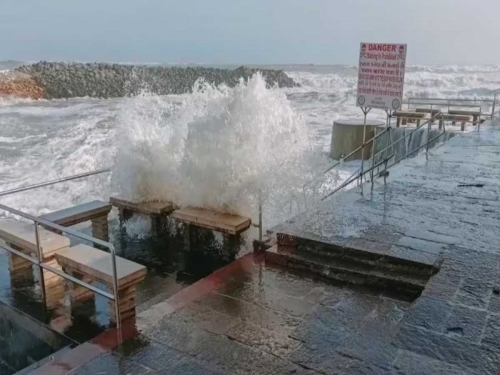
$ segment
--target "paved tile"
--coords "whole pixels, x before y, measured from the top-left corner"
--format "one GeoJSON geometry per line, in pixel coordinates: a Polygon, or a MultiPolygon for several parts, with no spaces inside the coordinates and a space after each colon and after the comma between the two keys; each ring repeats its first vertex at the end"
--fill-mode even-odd
{"type": "Polygon", "coordinates": [[[475,342],[479,342],[485,325],[486,323],[487,311],[478,310],[473,308],[469,308],[464,306],[453,306],[453,309],[448,317],[443,331],[447,335],[459,339],[475,342]]]}
{"type": "Polygon", "coordinates": [[[381,340],[385,342],[389,342],[392,340],[399,330],[399,326],[410,304],[406,302],[389,299],[384,299],[381,303],[364,318],[358,334],[364,337],[381,340]]]}
{"type": "Polygon", "coordinates": [[[128,374],[140,375],[153,374],[152,370],[144,366],[135,363],[118,355],[112,354],[103,354],[77,369],[70,374],[75,375],[130,375],[128,374]]]}
{"type": "Polygon", "coordinates": [[[458,291],[454,298],[454,302],[473,307],[483,309],[487,307],[492,294],[493,284],[491,281],[487,281],[479,279],[467,278],[463,278],[458,291]]]}
{"type": "Polygon", "coordinates": [[[488,320],[484,332],[484,336],[481,344],[487,345],[491,347],[496,350],[500,350],[500,315],[493,315],[493,314],[488,317],[488,320]]]}
{"type": "Polygon", "coordinates": [[[402,349],[398,354],[396,362],[394,363],[395,375],[429,375],[433,374],[454,375],[461,375],[472,374],[472,370],[470,369],[457,366],[425,356],[416,354],[402,349]]]}
{"type": "Polygon", "coordinates": [[[452,309],[452,305],[446,301],[425,296],[422,296],[413,303],[411,307],[408,308],[406,315],[403,321],[406,324],[423,328],[439,332],[441,332],[448,316],[452,309]]]}
{"type": "Polygon", "coordinates": [[[500,352],[483,346],[454,339],[443,334],[439,334],[419,328],[403,325],[401,329],[394,341],[394,345],[401,349],[410,351],[441,361],[447,362],[454,365],[476,371],[480,374],[491,375],[497,374],[500,367],[500,352]]]}

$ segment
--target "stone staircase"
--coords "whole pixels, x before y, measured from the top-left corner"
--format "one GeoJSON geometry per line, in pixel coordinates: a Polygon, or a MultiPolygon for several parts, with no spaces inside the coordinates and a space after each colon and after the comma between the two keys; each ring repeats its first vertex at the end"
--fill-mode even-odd
{"type": "Polygon", "coordinates": [[[344,283],[372,287],[396,298],[412,301],[419,297],[429,278],[439,270],[439,261],[433,262],[420,262],[386,254],[374,252],[296,237],[281,233],[277,233],[277,243],[266,251],[266,259],[272,262],[278,263],[291,269],[304,270],[320,277],[344,283]]]}

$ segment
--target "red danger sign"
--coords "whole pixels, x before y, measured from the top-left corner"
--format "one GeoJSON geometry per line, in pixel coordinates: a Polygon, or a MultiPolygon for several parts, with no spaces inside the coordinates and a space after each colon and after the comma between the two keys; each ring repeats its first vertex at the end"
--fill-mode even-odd
{"type": "Polygon", "coordinates": [[[402,103],[407,49],[407,44],[387,44],[361,43],[358,76],[357,99],[356,105],[360,107],[367,107],[394,110],[400,109],[402,103]]]}

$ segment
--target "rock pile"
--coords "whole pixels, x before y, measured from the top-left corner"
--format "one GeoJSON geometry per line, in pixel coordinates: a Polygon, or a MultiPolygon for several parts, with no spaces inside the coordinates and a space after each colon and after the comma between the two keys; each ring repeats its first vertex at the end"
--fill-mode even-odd
{"type": "Polygon", "coordinates": [[[40,62],[30,65],[21,66],[15,70],[30,76],[45,90],[45,97],[49,99],[55,98],[92,97],[107,98],[134,95],[145,89],[159,95],[187,93],[191,91],[194,83],[198,78],[202,78],[206,81],[218,85],[224,83],[230,86],[234,86],[240,78],[247,79],[252,76],[255,72],[260,71],[269,85],[277,85],[281,87],[293,87],[298,85],[281,70],[257,69],[243,67],[233,70],[199,67],[186,67],[141,66],[101,63],[74,63],[40,62]]]}
{"type": "Polygon", "coordinates": [[[12,96],[24,98],[40,99],[45,97],[45,92],[30,75],[22,73],[16,72],[9,72],[7,73],[0,73],[0,96],[12,96]]]}

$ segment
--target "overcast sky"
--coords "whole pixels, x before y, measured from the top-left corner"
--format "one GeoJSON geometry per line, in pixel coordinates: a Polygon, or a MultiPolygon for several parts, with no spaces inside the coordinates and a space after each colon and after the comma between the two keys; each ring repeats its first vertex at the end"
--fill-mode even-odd
{"type": "Polygon", "coordinates": [[[287,63],[357,64],[360,42],[395,42],[408,44],[408,63],[413,64],[500,64],[500,0],[174,0],[0,0],[0,60],[56,60],[200,63],[254,63],[258,64],[287,63]]]}

